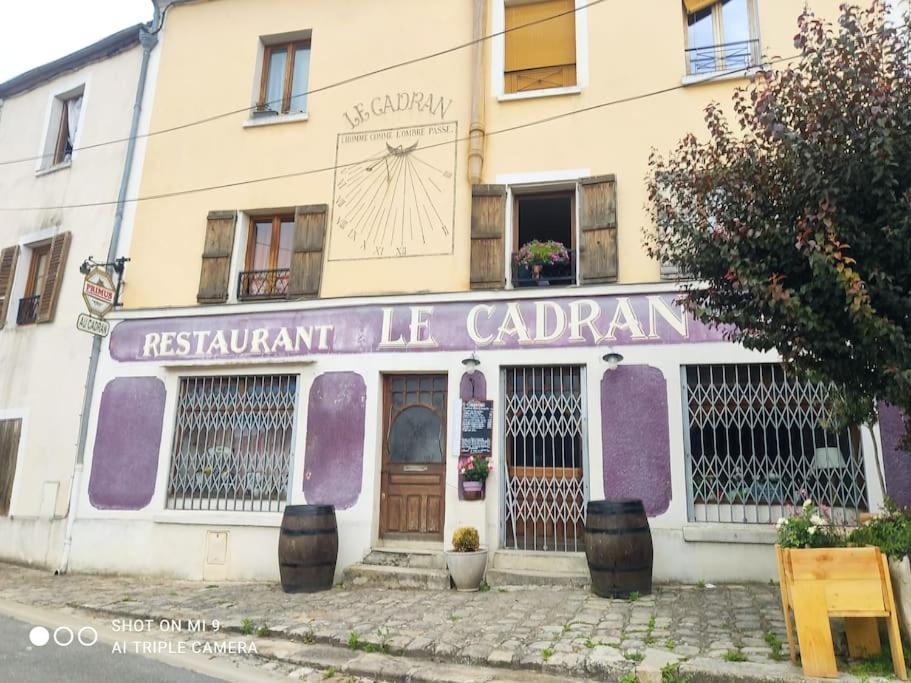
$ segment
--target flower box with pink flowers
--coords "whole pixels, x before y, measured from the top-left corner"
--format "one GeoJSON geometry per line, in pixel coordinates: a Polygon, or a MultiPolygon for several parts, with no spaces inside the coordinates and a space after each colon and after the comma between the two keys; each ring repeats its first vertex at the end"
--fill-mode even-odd
{"type": "Polygon", "coordinates": [[[460,464],[459,471],[464,500],[480,500],[484,498],[486,480],[494,469],[489,457],[473,455],[464,456],[460,464]]]}

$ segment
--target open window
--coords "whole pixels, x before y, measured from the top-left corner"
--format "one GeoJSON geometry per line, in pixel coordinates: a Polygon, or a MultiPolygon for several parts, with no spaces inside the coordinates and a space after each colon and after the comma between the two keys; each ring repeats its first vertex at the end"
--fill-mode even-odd
{"type": "Polygon", "coordinates": [[[687,73],[692,76],[751,68],[759,63],[758,22],[756,12],[756,0],[683,0],[687,29],[687,73]]]}
{"type": "Polygon", "coordinates": [[[576,86],[577,82],[576,16],[574,0],[545,0],[533,2],[510,0],[505,5],[505,52],[504,89],[507,94],[576,86]]]}
{"type": "Polygon", "coordinates": [[[576,253],[575,189],[568,190],[514,194],[513,213],[513,262],[512,283],[516,287],[563,285],[576,284],[576,253]]]}
{"type": "Polygon", "coordinates": [[[76,147],[78,128],[80,124],[83,101],[84,86],[80,86],[74,90],[55,96],[52,102],[46,142],[40,170],[45,170],[70,163],[76,147]]]}

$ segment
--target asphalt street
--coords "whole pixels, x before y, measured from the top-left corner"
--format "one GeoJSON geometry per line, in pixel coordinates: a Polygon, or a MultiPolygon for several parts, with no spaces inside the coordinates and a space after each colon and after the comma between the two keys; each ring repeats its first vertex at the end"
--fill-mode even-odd
{"type": "MultiPolygon", "coordinates": [[[[112,653],[112,646],[99,640],[93,645],[86,646],[79,643],[77,634],[73,634],[73,642],[66,646],[55,644],[53,630],[49,631],[49,641],[43,646],[34,645],[30,640],[31,624],[0,616],[0,680],[21,683],[118,683],[151,682],[196,683],[213,682],[221,680],[170,666],[159,661],[136,654],[112,653]]],[[[57,641],[66,642],[72,631],[63,631],[57,634],[57,641]]],[[[82,633],[84,642],[92,642],[92,631],[82,633]]]]}

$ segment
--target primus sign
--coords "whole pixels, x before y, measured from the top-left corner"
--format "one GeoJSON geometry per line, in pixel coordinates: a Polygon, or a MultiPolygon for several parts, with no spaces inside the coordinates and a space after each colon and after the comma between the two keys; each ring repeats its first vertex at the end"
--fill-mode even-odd
{"type": "Polygon", "coordinates": [[[416,351],[459,351],[480,348],[508,349],[531,348],[557,348],[611,344],[667,344],[722,340],[721,331],[704,326],[685,313],[672,294],[576,298],[531,299],[476,302],[449,302],[387,306],[359,306],[225,315],[129,320],[117,324],[111,338],[110,351],[113,358],[125,362],[167,359],[210,360],[307,357],[312,355],[416,351]]]}

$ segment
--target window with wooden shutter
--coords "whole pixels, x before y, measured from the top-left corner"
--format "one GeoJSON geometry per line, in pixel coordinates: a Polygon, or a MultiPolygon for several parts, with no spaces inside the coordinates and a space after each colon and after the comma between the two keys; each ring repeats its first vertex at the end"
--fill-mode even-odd
{"type": "Polygon", "coordinates": [[[60,292],[64,278],[66,264],[71,238],[71,232],[64,232],[55,235],[51,242],[46,270],[40,293],[40,298],[37,304],[37,317],[36,322],[40,324],[53,321],[60,292]]]}
{"type": "Polygon", "coordinates": [[[10,508],[17,458],[21,427],[21,419],[0,420],[0,516],[8,516],[10,508]]]}
{"type": "Polygon", "coordinates": [[[477,185],[472,187],[470,285],[472,289],[502,289],[505,285],[505,264],[504,237],[507,191],[505,185],[477,185]]]}
{"type": "Polygon", "coordinates": [[[236,211],[212,211],[208,215],[198,294],[197,299],[199,303],[206,304],[223,303],[227,301],[230,276],[230,266],[235,234],[236,211]]]}
{"type": "Polygon", "coordinates": [[[524,3],[511,3],[506,6],[505,65],[505,92],[514,93],[572,86],[576,85],[576,17],[574,0],[545,0],[540,2],[524,3]]]}
{"type": "Polygon", "coordinates": [[[581,283],[586,284],[602,283],[616,281],[618,273],[616,183],[614,175],[609,175],[582,179],[579,184],[581,241],[580,246],[580,265],[581,283]]]}
{"type": "Polygon", "coordinates": [[[314,298],[319,296],[323,263],[323,254],[328,211],[328,206],[324,204],[297,207],[295,213],[295,228],[288,289],[288,298],[314,298]]]}
{"type": "Polygon", "coordinates": [[[18,258],[19,250],[19,246],[11,246],[3,249],[0,253],[0,329],[5,325],[13,284],[18,258]]]}

